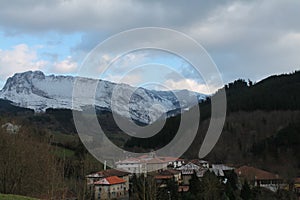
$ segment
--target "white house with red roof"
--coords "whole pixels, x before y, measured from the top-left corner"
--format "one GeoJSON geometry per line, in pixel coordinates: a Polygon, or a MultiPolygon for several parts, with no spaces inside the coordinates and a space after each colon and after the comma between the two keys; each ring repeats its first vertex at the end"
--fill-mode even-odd
{"type": "Polygon", "coordinates": [[[128,190],[129,188],[126,187],[126,183],[127,181],[117,176],[111,176],[109,177],[103,178],[98,181],[94,182],[94,197],[96,200],[100,200],[119,199],[129,199],[128,190]]]}
{"type": "Polygon", "coordinates": [[[123,199],[128,199],[129,181],[129,174],[131,174],[127,172],[114,169],[109,169],[107,170],[106,170],[90,174],[86,176],[87,185],[88,185],[91,192],[94,196],[96,200],[99,199],[108,199],[112,198],[123,199]]]}

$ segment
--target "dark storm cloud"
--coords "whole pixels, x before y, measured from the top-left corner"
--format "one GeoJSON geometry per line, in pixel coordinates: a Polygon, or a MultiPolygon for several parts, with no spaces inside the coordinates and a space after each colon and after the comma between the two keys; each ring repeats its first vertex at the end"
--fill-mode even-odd
{"type": "Polygon", "coordinates": [[[92,31],[117,31],[142,26],[167,26],[178,27],[185,26],[192,23],[196,20],[203,19],[212,10],[222,5],[226,4],[226,0],[221,3],[217,1],[191,1],[187,2],[183,1],[144,1],[138,0],[124,1],[106,0],[102,1],[70,0],[54,0],[48,1],[44,0],[38,1],[33,0],[25,1],[19,0],[15,1],[1,0],[0,15],[0,24],[7,29],[29,31],[44,31],[55,30],[68,32],[73,31],[85,32],[92,31]]]}
{"type": "MultiPolygon", "coordinates": [[[[226,82],[239,78],[250,78],[256,80],[275,73],[289,72],[299,68],[300,64],[298,53],[300,46],[300,32],[299,15],[300,1],[168,1],[148,1],[144,0],[118,1],[54,0],[50,1],[46,0],[37,1],[33,0],[24,1],[20,0],[14,1],[3,0],[0,7],[0,27],[6,34],[21,34],[26,33],[34,35],[39,32],[58,31],[62,34],[67,33],[79,32],[83,34],[82,40],[72,46],[72,50],[75,55],[82,57],[96,45],[111,35],[132,28],[148,26],[158,26],[175,29],[181,31],[194,38],[206,48],[218,66],[226,82]]],[[[176,45],[186,49],[185,44],[169,39],[170,45],[176,45]]],[[[127,45],[125,40],[122,45],[127,45]]]]}

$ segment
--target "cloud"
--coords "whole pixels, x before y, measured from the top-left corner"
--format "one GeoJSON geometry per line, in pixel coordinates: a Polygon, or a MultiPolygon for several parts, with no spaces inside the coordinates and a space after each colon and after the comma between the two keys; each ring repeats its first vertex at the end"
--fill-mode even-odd
{"type": "Polygon", "coordinates": [[[53,65],[53,69],[50,70],[56,73],[71,73],[76,71],[78,67],[78,66],[77,62],[73,61],[72,62],[72,57],[70,56],[69,55],[66,59],[58,62],[54,62],[53,65]]]}
{"type": "Polygon", "coordinates": [[[10,49],[5,49],[7,50],[0,49],[0,86],[2,86],[5,82],[8,77],[12,76],[16,73],[23,72],[31,70],[31,71],[38,70],[44,71],[45,73],[68,74],[76,71],[78,66],[77,62],[73,61],[71,55],[60,61],[56,61],[44,60],[38,57],[38,49],[43,47],[38,45],[33,47],[31,47],[26,44],[19,44],[14,46],[10,49]]]}
{"type": "Polygon", "coordinates": [[[51,73],[68,73],[75,72],[78,67],[78,63],[75,61],[73,61],[71,56],[66,57],[64,60],[56,61],[48,61],[40,59],[37,52],[37,48],[43,48],[40,46],[30,47],[25,44],[20,44],[15,46],[8,50],[4,50],[0,49],[0,65],[1,69],[0,76],[2,79],[12,75],[17,72],[22,72],[30,70],[45,70],[51,73]]]}
{"type": "Polygon", "coordinates": [[[0,17],[0,24],[10,30],[34,32],[59,30],[64,32],[83,31],[87,32],[92,31],[118,31],[141,26],[163,26],[167,24],[170,26],[184,26],[203,17],[212,10],[219,6],[227,3],[227,1],[201,1],[193,0],[188,3],[177,1],[163,1],[155,0],[150,2],[146,0],[131,0],[127,1],[107,0],[97,0],[93,1],[79,0],[54,0],[50,1],[44,0],[37,1],[31,0],[26,1],[26,3],[19,0],[15,1],[1,0],[0,17]]]}
{"type": "MultiPolygon", "coordinates": [[[[82,60],[91,49],[111,35],[132,28],[148,26],[159,26],[174,29],[185,33],[194,38],[205,47],[217,65],[223,77],[225,83],[238,78],[249,78],[257,81],[271,74],[289,72],[299,68],[300,61],[298,51],[300,47],[299,36],[300,32],[299,15],[300,1],[280,1],[200,1],[194,0],[187,3],[183,1],[163,1],[155,0],[150,2],[146,0],[131,0],[127,1],[105,0],[88,1],[84,0],[55,0],[51,1],[43,0],[38,1],[30,0],[25,2],[20,0],[14,1],[2,0],[0,10],[0,29],[7,34],[27,34],[39,37],[45,32],[57,32],[62,35],[75,34],[79,33],[83,35],[80,41],[70,45],[72,59],[67,58],[63,61],[55,61],[56,67],[48,67],[48,71],[65,72],[72,72],[76,68],[73,60],[82,60]]],[[[184,43],[170,39],[166,41],[156,41],[168,43],[171,47],[175,45],[187,51],[189,50],[184,43]]],[[[110,57],[103,61],[103,65],[110,61],[110,57]]],[[[126,45],[126,40],[118,45],[126,45]]],[[[37,63],[38,58],[32,62],[37,63]]],[[[105,55],[113,58],[113,55],[105,55]]],[[[188,79],[194,80],[192,76],[188,79]]]]}
{"type": "Polygon", "coordinates": [[[171,79],[169,79],[165,81],[164,86],[170,90],[180,90],[186,89],[200,93],[205,94],[211,94],[217,90],[218,89],[210,86],[209,87],[205,84],[199,83],[196,81],[192,79],[183,79],[175,81],[171,79]]]}
{"type": "Polygon", "coordinates": [[[200,23],[193,24],[187,33],[201,42],[208,51],[218,66],[226,82],[239,78],[250,78],[255,80],[259,80],[271,74],[275,74],[289,72],[299,68],[300,60],[296,54],[300,46],[298,35],[300,34],[300,25],[298,22],[299,14],[298,10],[300,2],[296,1],[290,1],[286,3],[279,1],[237,1],[223,7],[219,8],[217,12],[212,12],[208,18],[200,23]]]}
{"type": "Polygon", "coordinates": [[[42,60],[39,60],[36,52],[34,48],[30,48],[25,44],[21,44],[14,46],[12,49],[8,50],[1,50],[0,48],[0,79],[5,79],[10,76],[17,72],[21,72],[31,70],[40,70],[44,68],[47,64],[47,62],[42,60]]]}
{"type": "MultiPolygon", "coordinates": [[[[232,1],[221,4],[212,1],[208,4],[203,4],[204,8],[208,8],[207,11],[201,12],[203,8],[198,12],[192,11],[199,8],[199,4],[192,3],[188,5],[184,5],[178,2],[174,3],[169,7],[162,3],[159,3],[162,14],[157,15],[153,14],[153,21],[157,21],[157,25],[163,24],[166,27],[174,28],[185,33],[194,38],[205,47],[208,52],[217,65],[222,75],[225,83],[240,78],[259,80],[273,74],[288,72],[299,69],[300,61],[297,51],[300,47],[299,41],[297,35],[300,35],[300,25],[298,21],[299,15],[298,9],[300,6],[300,2],[296,1],[283,2],[279,1],[232,1]],[[175,17],[173,19],[168,17],[175,13],[186,14],[180,20],[175,17]],[[162,19],[154,20],[158,15],[162,19]],[[165,11],[171,11],[169,14],[165,11]]],[[[101,41],[96,32],[92,32],[85,35],[83,40],[75,47],[78,49],[85,49],[87,50],[101,41]]],[[[168,41],[157,41],[167,43],[171,46],[175,45],[186,51],[189,51],[185,44],[178,41],[174,41],[170,37],[168,41]]],[[[128,24],[128,28],[141,25],[134,20],[128,24]]],[[[141,20],[148,26],[147,21],[140,17],[141,20]]],[[[140,5],[146,5],[145,1],[140,3],[140,5]]],[[[158,12],[155,8],[152,13],[158,12]]],[[[122,45],[127,45],[125,40],[122,45]]],[[[108,31],[114,32],[108,29],[108,31]]]]}

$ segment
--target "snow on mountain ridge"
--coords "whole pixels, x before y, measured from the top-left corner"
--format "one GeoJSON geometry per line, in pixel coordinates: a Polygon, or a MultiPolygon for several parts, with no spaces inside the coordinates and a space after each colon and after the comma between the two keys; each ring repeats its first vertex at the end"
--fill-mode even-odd
{"type": "Polygon", "coordinates": [[[112,109],[111,102],[112,92],[117,85],[118,88],[119,97],[114,105],[114,112],[115,112],[122,116],[129,117],[135,120],[145,123],[150,123],[158,119],[161,114],[161,108],[152,105],[158,104],[164,108],[166,112],[177,110],[181,107],[184,109],[188,108],[192,106],[192,99],[195,94],[199,100],[207,97],[203,95],[186,90],[174,91],[175,95],[183,95],[185,98],[183,105],[179,105],[177,98],[171,91],[159,91],[149,90],[142,88],[137,88],[124,84],[118,84],[107,81],[84,78],[80,78],[87,86],[96,82],[97,80],[97,86],[95,98],[89,98],[83,97],[72,102],[73,89],[76,77],[68,76],[57,76],[53,75],[47,76],[41,71],[29,71],[22,73],[18,73],[8,79],[4,87],[0,92],[0,98],[9,100],[15,103],[21,107],[29,108],[39,112],[45,111],[48,108],[60,108],[81,110],[86,106],[93,105],[110,110],[112,109]],[[130,99],[129,108],[129,112],[125,109],[126,99],[130,99]],[[133,96],[127,96],[133,92],[133,96]]]}

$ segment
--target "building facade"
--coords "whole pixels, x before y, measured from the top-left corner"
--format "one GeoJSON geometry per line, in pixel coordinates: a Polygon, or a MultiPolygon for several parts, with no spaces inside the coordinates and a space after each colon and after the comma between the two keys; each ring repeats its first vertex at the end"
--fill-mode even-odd
{"type": "Polygon", "coordinates": [[[98,181],[94,182],[94,199],[97,200],[101,200],[120,199],[129,199],[129,195],[128,190],[130,189],[126,187],[126,180],[123,179],[116,176],[110,176],[112,177],[103,178],[98,181]]]}

